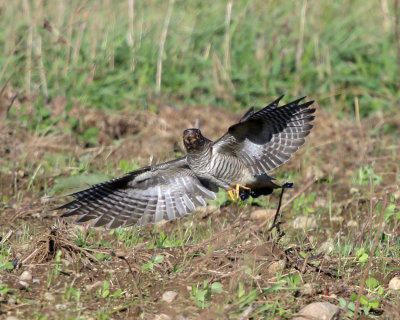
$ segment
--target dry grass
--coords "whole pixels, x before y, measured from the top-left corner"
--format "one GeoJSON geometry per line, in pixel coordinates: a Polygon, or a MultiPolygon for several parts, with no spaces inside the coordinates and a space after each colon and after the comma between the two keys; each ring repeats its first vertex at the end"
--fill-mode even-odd
{"type": "MultiPolygon", "coordinates": [[[[103,230],[90,230],[58,220],[58,213],[50,210],[62,199],[44,197],[59,176],[69,176],[81,160],[88,164],[81,173],[96,172],[117,175],[120,160],[133,158],[143,165],[151,155],[155,161],[166,159],[181,151],[180,132],[198,119],[204,133],[214,139],[239,117],[220,110],[202,107],[176,109],[160,104],[157,114],[141,111],[112,114],[76,106],[70,111],[83,120],[82,126],[97,126],[100,144],[96,147],[88,146],[75,135],[33,135],[12,119],[1,127],[1,166],[8,169],[1,176],[1,194],[6,196],[3,200],[1,220],[3,263],[13,261],[14,269],[1,272],[1,284],[8,289],[2,295],[1,314],[22,317],[124,319],[139,317],[152,319],[157,315],[166,314],[173,318],[180,316],[191,319],[240,318],[249,312],[253,317],[288,318],[302,306],[313,301],[328,301],[338,305],[340,297],[350,302],[350,295],[358,293],[379,300],[379,306],[363,317],[382,317],[396,319],[399,309],[398,294],[387,290],[388,281],[397,274],[400,261],[399,238],[399,219],[392,217],[379,220],[383,200],[398,207],[400,193],[398,189],[400,157],[395,135],[381,133],[385,125],[400,126],[400,116],[377,115],[360,121],[340,120],[318,108],[315,127],[305,147],[286,165],[273,174],[277,179],[294,179],[295,189],[284,197],[281,233],[269,232],[268,215],[257,219],[250,214],[258,209],[257,203],[249,204],[222,202],[220,207],[214,205],[188,218],[138,230],[134,228],[110,233],[103,230]],[[383,234],[377,244],[379,252],[369,258],[370,268],[368,275],[377,279],[384,293],[360,286],[368,266],[360,260],[358,249],[363,248],[368,254],[378,228],[383,234]],[[309,228],[294,229],[293,219],[304,214],[316,219],[316,226],[309,228]],[[35,280],[26,288],[19,283],[19,274],[28,269],[35,280]],[[161,301],[162,293],[169,290],[177,292],[178,296],[172,304],[161,301]],[[203,308],[197,294],[201,290],[208,291],[210,295],[203,308]],[[364,167],[373,168],[373,176],[359,177],[357,172],[364,167]],[[220,282],[223,293],[212,292],[206,285],[220,282]],[[310,202],[298,200],[313,193],[316,197],[310,202]],[[368,181],[378,175],[381,180],[374,185],[368,181]],[[172,120],[177,111],[181,117],[172,120]],[[301,212],[308,206],[310,213],[301,212]],[[49,291],[55,300],[48,298],[49,291]]],[[[276,206],[277,194],[260,203],[268,208],[276,206]]],[[[342,308],[342,315],[351,316],[342,308]]]]}

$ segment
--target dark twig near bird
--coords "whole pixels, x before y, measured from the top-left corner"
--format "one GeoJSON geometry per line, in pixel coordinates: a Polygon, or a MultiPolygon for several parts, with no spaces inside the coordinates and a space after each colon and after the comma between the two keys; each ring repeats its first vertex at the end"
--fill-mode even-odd
{"type": "Polygon", "coordinates": [[[153,223],[163,220],[172,220],[192,213],[197,207],[206,205],[206,200],[214,200],[219,187],[225,189],[233,200],[240,198],[245,201],[249,196],[254,197],[271,194],[274,189],[290,187],[290,184],[278,185],[266,173],[285,163],[305,142],[305,138],[313,127],[312,122],[315,109],[310,107],[314,101],[301,103],[304,97],[278,108],[281,97],[256,113],[253,107],[218,140],[212,141],[204,137],[199,129],[186,129],[183,133],[183,142],[187,152],[186,156],[175,160],[139,169],[119,178],[97,184],[88,189],[72,194],[75,199],[59,208],[69,210],[62,217],[77,216],[76,223],[93,220],[91,226],[95,227],[104,226],[108,229],[153,223]]]}

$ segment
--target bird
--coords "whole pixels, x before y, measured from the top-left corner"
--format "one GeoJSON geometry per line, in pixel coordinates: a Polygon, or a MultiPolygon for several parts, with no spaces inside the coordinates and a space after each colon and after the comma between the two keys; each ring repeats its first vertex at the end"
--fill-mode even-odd
{"type": "Polygon", "coordinates": [[[67,209],[61,217],[77,216],[75,223],[83,223],[92,220],[90,226],[111,229],[119,227],[140,226],[165,220],[172,220],[183,217],[194,212],[197,207],[206,206],[208,200],[215,200],[219,188],[225,189],[232,200],[254,198],[265,195],[270,195],[274,189],[289,187],[287,183],[281,187],[266,173],[286,163],[297,150],[303,145],[313,126],[315,108],[310,107],[315,101],[302,102],[306,96],[279,107],[282,96],[257,112],[252,106],[237,123],[231,126],[223,136],[214,141],[205,138],[199,128],[190,128],[183,131],[183,142],[187,155],[174,160],[141,168],[114,179],[94,185],[86,189],[69,195],[75,199],[56,209],[67,209]]]}

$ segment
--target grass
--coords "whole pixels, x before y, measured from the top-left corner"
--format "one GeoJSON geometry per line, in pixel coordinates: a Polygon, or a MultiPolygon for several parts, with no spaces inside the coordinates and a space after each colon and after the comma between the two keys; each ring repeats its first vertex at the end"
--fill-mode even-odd
{"type": "MultiPolygon", "coordinates": [[[[397,53],[394,44],[392,3],[385,1],[317,3],[302,2],[279,4],[272,1],[237,1],[230,7],[231,2],[164,1],[160,4],[156,1],[106,1],[99,4],[89,1],[82,4],[78,1],[64,2],[17,1],[13,6],[1,6],[1,44],[6,53],[0,58],[1,72],[0,81],[6,81],[22,95],[33,93],[42,96],[33,103],[39,111],[37,117],[46,120],[50,112],[42,104],[62,94],[67,100],[66,111],[74,103],[106,109],[155,109],[154,99],[167,97],[170,102],[186,105],[208,104],[236,108],[252,104],[264,105],[266,93],[271,97],[286,93],[293,97],[303,93],[316,98],[320,104],[338,112],[352,115],[355,98],[359,99],[361,117],[379,110],[390,110],[392,104],[399,99],[397,53]],[[168,7],[172,11],[168,24],[168,7]],[[17,23],[10,23],[11,16],[17,23]]],[[[43,123],[45,130],[49,123],[43,123]]]]}
{"type": "Polygon", "coordinates": [[[0,223],[0,316],[39,319],[152,319],[156,317],[217,319],[289,319],[304,306],[314,301],[328,301],[340,307],[344,319],[398,319],[400,304],[398,291],[389,290],[388,282],[399,273],[400,258],[399,167],[399,77],[397,28],[399,14],[397,1],[280,2],[268,1],[107,1],[99,2],[18,0],[8,5],[0,4],[0,44],[5,54],[0,56],[0,223]],[[285,92],[285,101],[306,94],[318,104],[316,125],[305,146],[289,163],[271,174],[280,182],[293,181],[296,187],[286,192],[283,202],[280,232],[270,229],[270,216],[277,206],[278,194],[242,202],[232,202],[224,191],[204,210],[180,220],[139,228],[118,229],[110,231],[74,225],[52,209],[66,201],[62,195],[146,165],[182,156],[181,132],[198,121],[207,137],[217,138],[252,104],[260,106],[285,92]],[[171,304],[161,300],[165,291],[174,291],[178,295],[171,304]],[[29,271],[33,276],[26,286],[20,284],[22,271],[29,271]]]}

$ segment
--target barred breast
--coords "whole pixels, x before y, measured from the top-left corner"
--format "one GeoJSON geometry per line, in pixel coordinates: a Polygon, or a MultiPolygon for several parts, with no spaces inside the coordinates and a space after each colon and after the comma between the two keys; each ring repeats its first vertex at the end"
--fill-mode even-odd
{"type": "Polygon", "coordinates": [[[212,148],[205,148],[203,152],[195,154],[188,154],[188,162],[190,167],[197,176],[211,181],[219,187],[226,189],[230,189],[237,183],[248,180],[249,171],[240,159],[232,155],[222,154],[218,153],[212,154],[212,148]]]}

